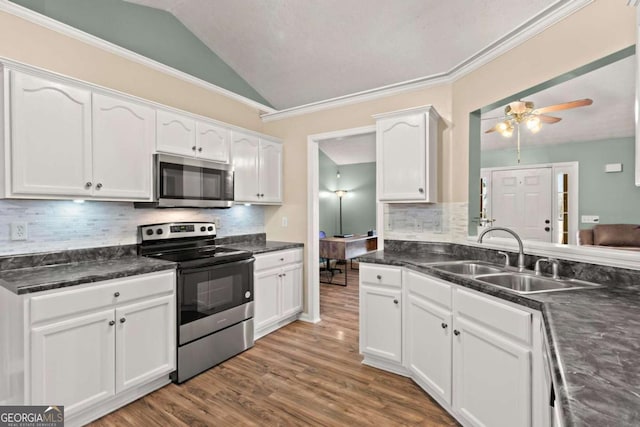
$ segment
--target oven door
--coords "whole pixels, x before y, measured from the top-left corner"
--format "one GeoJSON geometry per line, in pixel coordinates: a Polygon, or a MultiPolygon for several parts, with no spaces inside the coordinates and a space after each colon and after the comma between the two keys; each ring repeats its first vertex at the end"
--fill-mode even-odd
{"type": "Polygon", "coordinates": [[[164,206],[228,207],[232,205],[234,197],[234,190],[233,171],[231,166],[193,159],[189,159],[172,156],[158,155],[156,167],[157,179],[157,199],[164,206]]]}
{"type": "Polygon", "coordinates": [[[251,259],[192,269],[180,269],[178,279],[178,340],[181,345],[210,334],[239,322],[253,317],[253,264],[255,260],[251,259]]]}

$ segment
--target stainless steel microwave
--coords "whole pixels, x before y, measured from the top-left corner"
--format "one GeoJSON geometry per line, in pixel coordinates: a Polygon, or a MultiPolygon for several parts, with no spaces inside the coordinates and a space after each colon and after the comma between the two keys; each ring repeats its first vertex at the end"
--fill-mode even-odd
{"type": "Polygon", "coordinates": [[[162,208],[175,207],[230,208],[234,202],[234,173],[231,165],[196,159],[160,154],[155,154],[154,159],[155,187],[154,191],[155,195],[153,202],[136,203],[135,207],[157,207],[162,208]]]}

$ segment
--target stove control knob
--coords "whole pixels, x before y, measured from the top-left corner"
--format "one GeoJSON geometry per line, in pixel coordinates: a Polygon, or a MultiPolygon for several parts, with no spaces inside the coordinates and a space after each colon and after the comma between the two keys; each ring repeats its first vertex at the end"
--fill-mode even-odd
{"type": "Polygon", "coordinates": [[[208,226],[207,230],[211,232],[212,230],[213,232],[213,226],[208,226]]]}
{"type": "Polygon", "coordinates": [[[250,298],[251,294],[251,293],[250,291],[246,291],[245,294],[245,298],[250,298]]]}
{"type": "Polygon", "coordinates": [[[159,228],[156,230],[157,235],[158,234],[159,235],[163,234],[163,229],[159,228]]]}
{"type": "Polygon", "coordinates": [[[146,232],[146,234],[150,236],[153,235],[154,232],[153,229],[147,229],[146,232]]]}
{"type": "Polygon", "coordinates": [[[200,229],[201,233],[202,232],[206,231],[206,227],[204,226],[203,225],[200,229]]]}

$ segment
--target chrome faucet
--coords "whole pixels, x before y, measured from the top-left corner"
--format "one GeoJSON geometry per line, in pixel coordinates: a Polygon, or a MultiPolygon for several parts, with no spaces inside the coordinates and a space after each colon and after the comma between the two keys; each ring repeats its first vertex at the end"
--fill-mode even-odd
{"type": "Polygon", "coordinates": [[[543,262],[547,262],[551,264],[552,270],[552,278],[554,279],[558,279],[559,277],[559,263],[557,259],[551,258],[541,258],[536,261],[534,269],[535,275],[539,275],[541,274],[540,263],[543,262]]]}
{"type": "Polygon", "coordinates": [[[488,233],[492,231],[503,231],[508,233],[512,235],[516,239],[519,246],[517,265],[519,271],[523,271],[525,268],[524,257],[523,244],[521,239],[516,232],[508,228],[502,227],[491,227],[483,230],[479,235],[477,241],[478,243],[482,243],[483,237],[488,233]]]}

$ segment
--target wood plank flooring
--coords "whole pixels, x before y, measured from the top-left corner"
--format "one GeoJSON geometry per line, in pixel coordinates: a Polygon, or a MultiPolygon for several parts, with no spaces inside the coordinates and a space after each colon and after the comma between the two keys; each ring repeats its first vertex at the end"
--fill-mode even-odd
{"type": "Polygon", "coordinates": [[[171,384],[132,403],[94,422],[93,427],[154,426],[294,426],[301,425],[324,426],[394,426],[399,425],[448,426],[457,424],[447,413],[409,379],[362,365],[358,349],[358,271],[348,268],[348,287],[321,284],[321,322],[314,325],[298,321],[259,340],[253,348],[219,365],[181,385],[171,384]]]}

